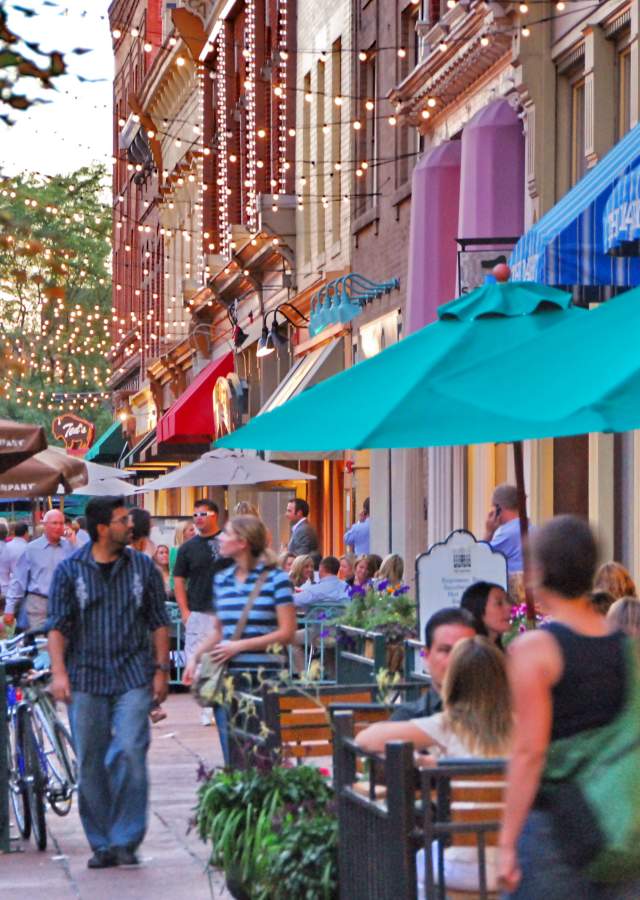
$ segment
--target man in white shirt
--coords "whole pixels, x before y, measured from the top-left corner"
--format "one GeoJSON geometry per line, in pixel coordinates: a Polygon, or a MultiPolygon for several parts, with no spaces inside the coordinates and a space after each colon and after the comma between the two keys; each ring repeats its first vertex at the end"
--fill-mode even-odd
{"type": "Polygon", "coordinates": [[[26,549],[28,542],[28,524],[25,522],[18,522],[13,525],[13,538],[7,543],[3,544],[2,551],[0,558],[0,594],[6,599],[10,581],[13,576],[18,561],[26,549]]]}
{"type": "Polygon", "coordinates": [[[47,606],[49,589],[55,568],[74,551],[73,545],[62,537],[65,525],[64,516],[59,510],[52,509],[47,511],[43,519],[44,535],[27,545],[16,566],[8,588],[4,618],[5,624],[13,624],[16,608],[23,602],[29,629],[41,628],[47,620],[47,606]]]}

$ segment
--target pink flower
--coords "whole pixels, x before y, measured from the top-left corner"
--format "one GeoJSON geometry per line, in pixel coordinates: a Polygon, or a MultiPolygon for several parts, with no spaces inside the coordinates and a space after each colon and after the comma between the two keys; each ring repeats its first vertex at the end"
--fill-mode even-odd
{"type": "Polygon", "coordinates": [[[328,778],[332,775],[329,769],[325,768],[319,768],[319,770],[318,770],[323,777],[328,778]]]}

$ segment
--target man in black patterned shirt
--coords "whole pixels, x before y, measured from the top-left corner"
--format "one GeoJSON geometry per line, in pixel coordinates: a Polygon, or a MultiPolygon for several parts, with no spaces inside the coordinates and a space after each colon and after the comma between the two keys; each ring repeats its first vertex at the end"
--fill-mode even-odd
{"type": "Polygon", "coordinates": [[[91,869],[138,864],[136,851],[144,836],[147,824],[148,782],[146,759],[150,739],[148,714],[152,705],[161,703],[167,696],[169,665],[169,622],[165,608],[165,594],[161,575],[151,559],[127,546],[129,539],[129,515],[122,497],[93,497],[85,509],[90,540],[56,568],[49,594],[48,621],[53,693],[56,700],[67,702],[79,768],[79,813],[93,854],[88,864],[91,869]]]}

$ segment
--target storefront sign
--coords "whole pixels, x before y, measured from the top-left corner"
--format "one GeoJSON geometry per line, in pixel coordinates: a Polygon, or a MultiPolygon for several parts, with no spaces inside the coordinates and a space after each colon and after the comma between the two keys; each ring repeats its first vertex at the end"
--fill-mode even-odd
{"type": "Polygon", "coordinates": [[[493,238],[458,238],[458,268],[459,294],[468,293],[483,285],[495,266],[499,264],[506,264],[518,238],[495,237],[493,238]]]}
{"type": "Polygon", "coordinates": [[[215,440],[236,430],[243,424],[243,419],[247,410],[247,394],[246,383],[234,373],[217,378],[212,395],[215,431],[215,440]]]}
{"type": "Polygon", "coordinates": [[[425,553],[419,556],[416,562],[416,579],[418,598],[420,635],[430,616],[439,609],[448,606],[458,606],[463,592],[469,585],[479,581],[485,581],[497,584],[508,589],[506,557],[499,551],[494,551],[487,542],[477,541],[473,534],[465,530],[456,530],[450,534],[444,542],[435,544],[425,553]]]}
{"type": "Polygon", "coordinates": [[[57,440],[61,440],[67,450],[80,451],[84,451],[89,449],[93,443],[95,436],[95,428],[94,424],[73,414],[65,414],[54,419],[52,425],[52,431],[53,435],[57,440]]]}

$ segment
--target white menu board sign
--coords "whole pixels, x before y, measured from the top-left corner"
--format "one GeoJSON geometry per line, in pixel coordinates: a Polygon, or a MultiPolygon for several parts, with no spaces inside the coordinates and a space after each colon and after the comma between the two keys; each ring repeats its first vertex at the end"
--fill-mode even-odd
{"type": "Polygon", "coordinates": [[[416,564],[416,578],[420,634],[430,616],[438,610],[447,606],[458,606],[463,592],[469,585],[479,581],[491,582],[508,589],[507,564],[504,554],[494,549],[485,541],[477,541],[471,532],[464,530],[455,530],[443,542],[434,544],[427,552],[417,557],[416,564]]]}

